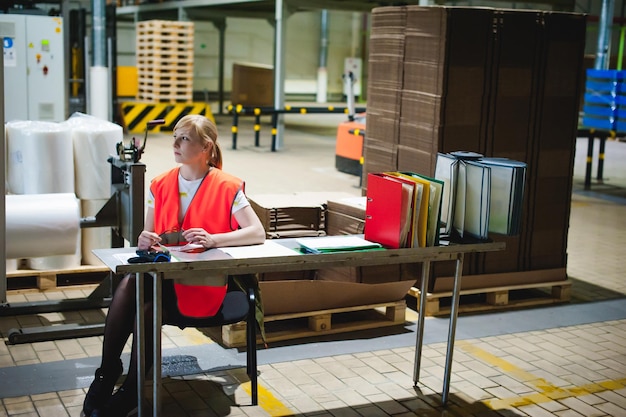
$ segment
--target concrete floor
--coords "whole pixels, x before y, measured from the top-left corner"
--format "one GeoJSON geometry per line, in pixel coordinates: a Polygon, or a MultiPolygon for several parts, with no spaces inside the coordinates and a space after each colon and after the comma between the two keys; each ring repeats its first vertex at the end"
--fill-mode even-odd
{"type": "MultiPolygon", "coordinates": [[[[626,283],[624,279],[626,226],[626,143],[611,140],[607,144],[603,182],[594,180],[590,191],[583,188],[588,140],[578,138],[575,165],[569,237],[567,271],[573,286],[571,303],[478,314],[462,314],[458,322],[450,401],[445,409],[440,403],[448,319],[444,317],[427,317],[420,383],[414,389],[412,379],[417,312],[408,308],[405,325],[389,329],[290,341],[259,349],[260,405],[250,406],[250,386],[243,367],[245,355],[236,349],[225,349],[197,330],[164,327],[165,416],[410,416],[626,416],[626,283]],[[179,364],[187,364],[183,373],[179,364]]],[[[225,170],[246,179],[248,195],[310,191],[339,192],[361,195],[358,178],[335,170],[334,129],[346,116],[317,117],[309,115],[288,118],[283,147],[277,152],[270,152],[270,128],[266,122],[261,128],[261,147],[254,147],[251,121],[241,120],[237,150],[231,149],[231,117],[218,116],[225,170]]],[[[86,389],[100,360],[101,336],[17,345],[0,344],[0,416],[78,416],[86,389]]],[[[86,323],[104,319],[105,309],[35,315],[0,317],[0,331],[5,338],[10,328],[67,323],[86,323]]],[[[146,180],[172,166],[171,135],[151,135],[143,161],[147,166],[146,180]]],[[[87,296],[90,289],[75,288],[62,292],[10,294],[9,303],[87,296]]]]}

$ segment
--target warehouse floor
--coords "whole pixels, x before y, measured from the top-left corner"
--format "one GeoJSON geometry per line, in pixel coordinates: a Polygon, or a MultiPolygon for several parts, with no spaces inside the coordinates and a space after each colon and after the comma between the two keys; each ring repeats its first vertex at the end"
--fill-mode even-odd
{"type": "MultiPolygon", "coordinates": [[[[567,270],[573,295],[570,303],[467,314],[459,316],[449,403],[444,409],[441,400],[448,320],[444,317],[427,317],[420,382],[414,389],[412,380],[417,312],[412,308],[407,309],[405,325],[386,328],[275,343],[259,350],[259,406],[250,406],[250,385],[245,372],[245,353],[223,347],[198,330],[164,327],[164,416],[388,416],[626,416],[626,282],[624,278],[624,247],[626,232],[626,142],[608,141],[602,182],[595,180],[597,157],[593,158],[594,179],[589,190],[583,189],[588,139],[578,139],[570,222],[567,270]]],[[[240,119],[237,150],[231,149],[231,117],[217,116],[224,156],[224,169],[247,180],[248,195],[309,191],[340,192],[360,196],[359,178],[335,170],[334,133],[344,115],[300,115],[287,117],[283,145],[278,152],[270,152],[270,125],[265,121],[261,128],[261,146],[254,147],[252,120],[240,119]]],[[[84,395],[100,359],[101,336],[12,345],[0,342],[0,416],[79,416],[84,395]]],[[[0,331],[5,338],[11,328],[72,323],[102,322],[105,310],[83,311],[0,317],[0,331]]],[[[173,165],[170,134],[150,135],[143,160],[147,167],[146,180],[173,165]]],[[[94,288],[85,286],[61,291],[11,293],[9,303],[88,296],[94,288]]]]}

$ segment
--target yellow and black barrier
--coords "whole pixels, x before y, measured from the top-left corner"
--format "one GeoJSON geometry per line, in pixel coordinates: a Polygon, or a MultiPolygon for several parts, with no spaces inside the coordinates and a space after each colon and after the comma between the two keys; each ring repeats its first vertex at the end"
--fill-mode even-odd
{"type": "Polygon", "coordinates": [[[589,190],[591,186],[592,166],[594,147],[594,142],[597,137],[600,141],[599,146],[598,163],[596,180],[599,182],[603,182],[603,172],[605,153],[606,140],[609,138],[614,139],[617,137],[617,132],[614,131],[594,129],[579,129],[577,133],[577,137],[584,137],[588,138],[588,146],[586,162],[586,168],[584,186],[585,190],[589,190]]]}
{"type": "MultiPolygon", "coordinates": [[[[284,109],[276,109],[273,107],[260,107],[237,105],[229,105],[226,110],[233,115],[233,124],[231,129],[232,133],[232,149],[237,149],[238,120],[240,115],[255,116],[255,122],[254,126],[255,136],[255,146],[259,146],[260,124],[260,117],[263,115],[272,115],[272,135],[271,152],[276,151],[277,131],[278,114],[286,114],[290,113],[305,114],[319,114],[342,113],[350,116],[350,108],[341,106],[311,107],[292,106],[286,105],[284,109]]],[[[353,110],[357,113],[365,112],[365,108],[357,108],[353,110]]]]}
{"type": "Polygon", "coordinates": [[[182,117],[188,114],[198,114],[203,115],[215,122],[214,117],[211,111],[209,104],[202,102],[176,103],[156,103],[134,102],[125,102],[121,104],[121,110],[124,126],[128,133],[143,133],[146,128],[147,122],[157,119],[161,119],[165,120],[165,124],[148,127],[150,132],[172,132],[175,125],[182,117]]]}

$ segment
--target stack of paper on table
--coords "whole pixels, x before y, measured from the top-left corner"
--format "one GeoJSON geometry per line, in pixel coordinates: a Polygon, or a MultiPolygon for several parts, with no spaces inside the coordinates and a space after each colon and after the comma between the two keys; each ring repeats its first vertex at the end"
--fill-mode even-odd
{"type": "Polygon", "coordinates": [[[382,249],[382,245],[367,240],[357,236],[323,236],[325,237],[305,238],[298,238],[296,241],[305,253],[327,253],[349,251],[356,251],[382,249]]]}

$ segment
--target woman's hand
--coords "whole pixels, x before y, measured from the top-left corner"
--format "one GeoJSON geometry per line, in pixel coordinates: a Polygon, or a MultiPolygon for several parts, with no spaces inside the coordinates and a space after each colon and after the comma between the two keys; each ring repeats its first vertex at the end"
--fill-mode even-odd
{"type": "Polygon", "coordinates": [[[154,232],[144,230],[140,234],[138,238],[138,250],[148,250],[154,245],[161,241],[161,237],[154,232]]]}
{"type": "Polygon", "coordinates": [[[211,234],[201,228],[191,228],[182,232],[182,236],[189,242],[195,244],[201,245],[207,249],[212,248],[218,246],[211,234]]]}

